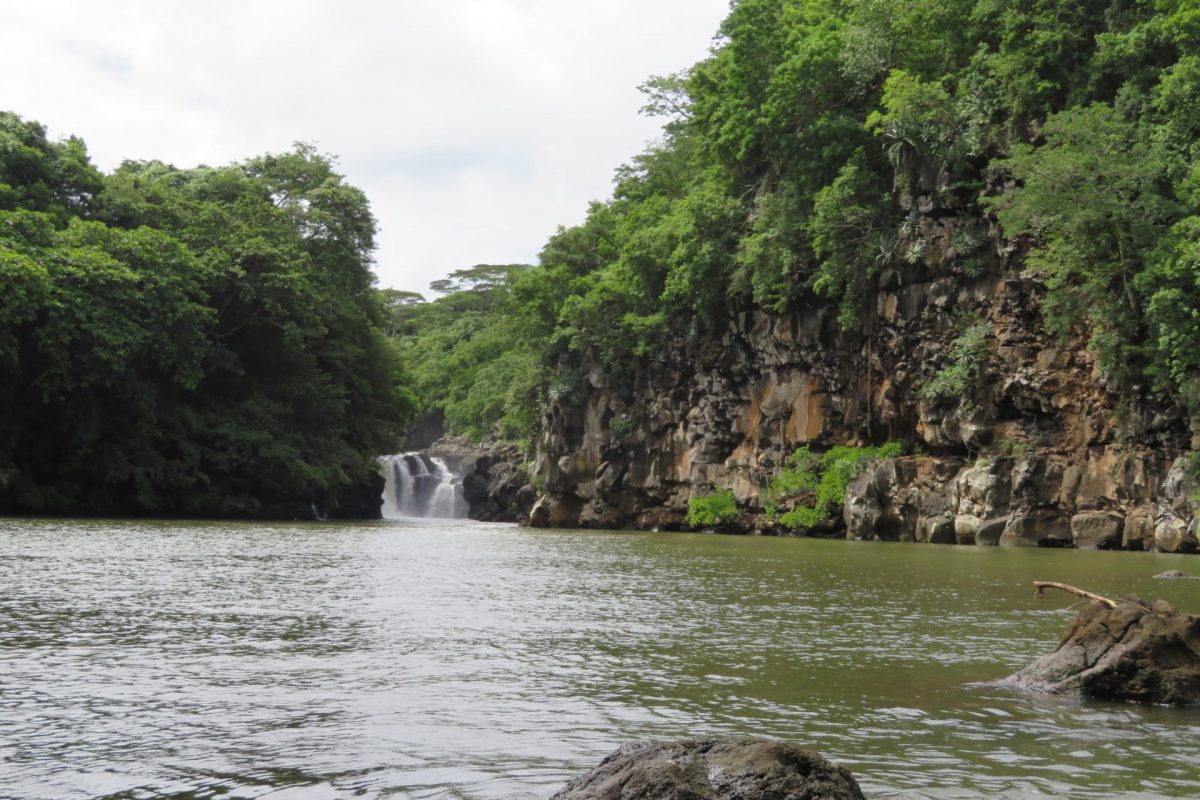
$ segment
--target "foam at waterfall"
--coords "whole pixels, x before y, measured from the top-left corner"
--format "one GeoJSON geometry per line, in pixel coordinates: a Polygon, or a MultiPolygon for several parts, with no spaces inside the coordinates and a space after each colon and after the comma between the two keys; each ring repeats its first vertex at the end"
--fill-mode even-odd
{"type": "Polygon", "coordinates": [[[463,490],[460,480],[447,466],[443,460],[419,453],[406,453],[379,457],[379,461],[385,478],[382,512],[383,519],[420,518],[465,518],[469,507],[463,498],[463,490]]]}

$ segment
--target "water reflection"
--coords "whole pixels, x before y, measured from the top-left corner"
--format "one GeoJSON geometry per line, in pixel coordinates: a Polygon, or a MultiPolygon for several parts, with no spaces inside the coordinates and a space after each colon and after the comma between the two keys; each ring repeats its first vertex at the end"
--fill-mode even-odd
{"type": "Polygon", "coordinates": [[[1192,744],[1200,734],[1200,712],[1065,702],[972,685],[1007,674],[1051,647],[1070,616],[1052,601],[1033,601],[1032,578],[1063,580],[1115,595],[1138,591],[1200,610],[1200,581],[1154,582],[1150,575],[1192,563],[1168,556],[891,545],[705,536],[526,531],[509,527],[426,521],[353,525],[263,525],[0,521],[0,795],[39,798],[288,797],[543,798],[620,742],[636,738],[748,731],[811,745],[853,768],[869,794],[891,797],[1171,797],[1200,795],[1192,744]]]}

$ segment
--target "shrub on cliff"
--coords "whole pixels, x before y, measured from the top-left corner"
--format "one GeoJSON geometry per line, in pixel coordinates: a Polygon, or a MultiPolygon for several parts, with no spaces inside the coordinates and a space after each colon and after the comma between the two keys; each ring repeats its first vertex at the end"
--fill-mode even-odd
{"type": "Polygon", "coordinates": [[[988,353],[988,340],[992,332],[991,322],[981,321],[969,326],[953,343],[947,360],[930,381],[919,390],[920,398],[928,403],[936,403],[954,399],[967,403],[982,377],[988,353]]]}
{"type": "Polygon", "coordinates": [[[813,453],[808,445],[799,448],[789,457],[787,465],[772,481],[762,496],[767,514],[789,528],[806,529],[814,527],[830,518],[845,501],[846,487],[870,462],[897,457],[903,453],[903,443],[892,441],[876,447],[857,447],[837,446],[820,455],[813,453]],[[795,500],[795,504],[790,511],[780,513],[783,506],[795,500]]]}
{"type": "Polygon", "coordinates": [[[738,511],[732,490],[722,489],[707,495],[695,496],[690,500],[686,521],[689,526],[697,528],[711,527],[726,524],[736,518],[738,511]]]}

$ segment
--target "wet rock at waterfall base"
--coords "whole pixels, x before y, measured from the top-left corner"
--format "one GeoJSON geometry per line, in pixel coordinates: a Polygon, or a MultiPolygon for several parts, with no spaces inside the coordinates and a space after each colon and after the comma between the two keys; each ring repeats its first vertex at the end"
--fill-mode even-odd
{"type": "Polygon", "coordinates": [[[1185,614],[1161,599],[1150,605],[1131,595],[1111,609],[1098,602],[1089,603],[1063,636],[1056,650],[1004,680],[1000,684],[1041,692],[1095,699],[1170,705],[1200,704],[1200,616],[1185,614]]]}
{"type": "Polygon", "coordinates": [[[817,753],[779,742],[755,737],[728,737],[664,742],[639,742],[625,745],[607,757],[593,770],[569,784],[551,800],[860,800],[864,797],[851,772],[830,762],[817,753]]]}
{"type": "Polygon", "coordinates": [[[429,453],[443,459],[461,478],[464,500],[468,507],[467,516],[474,520],[492,522],[527,522],[538,495],[528,483],[528,476],[521,449],[515,444],[493,441],[477,444],[460,437],[447,437],[432,444],[429,453]]]}

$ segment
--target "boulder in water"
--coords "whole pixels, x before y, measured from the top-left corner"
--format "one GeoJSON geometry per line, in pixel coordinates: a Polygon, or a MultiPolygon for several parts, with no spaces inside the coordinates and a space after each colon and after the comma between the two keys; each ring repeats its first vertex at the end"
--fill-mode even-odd
{"type": "Polygon", "coordinates": [[[1183,613],[1163,600],[1148,604],[1133,596],[1120,601],[1093,601],[1086,606],[1063,636],[1056,650],[1004,680],[1001,684],[1042,692],[1087,698],[1171,705],[1200,704],[1200,616],[1183,613]]]}
{"type": "Polygon", "coordinates": [[[1181,571],[1177,570],[1170,570],[1152,576],[1156,579],[1185,579],[1191,577],[1181,571]]]}
{"type": "Polygon", "coordinates": [[[665,742],[639,742],[625,745],[607,757],[593,770],[572,782],[554,796],[551,800],[862,800],[864,796],[849,771],[828,761],[817,753],[779,742],[756,737],[723,737],[665,742]]]}

